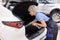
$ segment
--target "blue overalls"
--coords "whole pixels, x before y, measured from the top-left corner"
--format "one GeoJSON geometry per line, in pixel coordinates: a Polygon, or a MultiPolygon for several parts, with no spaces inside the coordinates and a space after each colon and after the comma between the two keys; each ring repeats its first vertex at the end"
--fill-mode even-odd
{"type": "Polygon", "coordinates": [[[44,20],[46,22],[47,26],[46,29],[47,27],[47,35],[46,33],[47,38],[44,40],[56,40],[58,31],[58,27],[56,23],[46,15],[45,14],[41,12],[37,12],[36,15],[36,19],[37,21],[44,20]]]}

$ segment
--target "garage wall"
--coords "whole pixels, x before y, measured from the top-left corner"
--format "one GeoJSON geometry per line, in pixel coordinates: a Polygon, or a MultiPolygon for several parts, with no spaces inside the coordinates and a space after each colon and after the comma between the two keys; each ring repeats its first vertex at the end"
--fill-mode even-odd
{"type": "MultiPolygon", "coordinates": [[[[33,1],[31,0],[8,0],[10,1],[14,1],[18,2],[25,1],[33,1]]],[[[7,0],[2,0],[5,2],[7,0]]]]}
{"type": "Polygon", "coordinates": [[[60,3],[60,0],[51,0],[55,3],[60,3]]]}
{"type": "Polygon", "coordinates": [[[60,3],[60,0],[56,1],[59,3],[60,3]]]}
{"type": "Polygon", "coordinates": [[[9,1],[14,1],[19,2],[23,0],[11,0],[9,1]]]}
{"type": "MultiPolygon", "coordinates": [[[[15,1],[20,2],[22,0],[9,0],[10,1],[15,1]]],[[[8,0],[6,0],[3,0],[4,2],[8,0]]]]}
{"type": "MultiPolygon", "coordinates": [[[[56,3],[60,3],[60,0],[48,0],[53,2],[56,3]]],[[[8,0],[11,1],[15,1],[19,2],[23,1],[27,1],[27,0],[8,0]]],[[[7,0],[3,0],[5,2],[7,0]]],[[[33,0],[29,0],[28,1],[32,1],[33,0]]],[[[0,0],[0,1],[1,1],[1,0],[0,0]]]]}

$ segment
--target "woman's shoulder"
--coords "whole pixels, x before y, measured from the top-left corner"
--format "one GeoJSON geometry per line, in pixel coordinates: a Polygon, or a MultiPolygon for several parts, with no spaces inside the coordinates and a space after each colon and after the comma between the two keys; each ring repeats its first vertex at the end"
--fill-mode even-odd
{"type": "Polygon", "coordinates": [[[35,14],[39,15],[43,15],[41,16],[45,15],[43,12],[38,12],[35,14]]]}

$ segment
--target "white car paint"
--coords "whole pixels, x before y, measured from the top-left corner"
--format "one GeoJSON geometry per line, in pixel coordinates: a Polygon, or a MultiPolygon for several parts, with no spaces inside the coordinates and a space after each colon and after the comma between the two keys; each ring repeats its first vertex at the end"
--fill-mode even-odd
{"type": "Polygon", "coordinates": [[[7,26],[3,24],[2,25],[2,21],[21,21],[13,15],[12,12],[5,8],[1,5],[0,6],[0,37],[4,38],[2,39],[5,40],[22,40],[26,39],[27,40],[26,36],[25,35],[25,27],[23,25],[23,27],[19,29],[7,26]]]}
{"type": "Polygon", "coordinates": [[[57,4],[52,3],[54,4],[41,4],[39,3],[37,7],[38,12],[41,11],[39,12],[43,12],[47,14],[51,14],[50,13],[52,10],[57,8],[60,9],[60,4],[55,3],[57,4]]]}
{"type": "MultiPolygon", "coordinates": [[[[7,26],[2,23],[2,21],[20,21],[18,18],[13,15],[11,11],[7,9],[0,4],[0,40],[28,40],[25,35],[25,26],[21,27],[23,28],[18,29],[13,27],[7,26]]],[[[37,40],[41,38],[42,36],[46,35],[47,29],[45,27],[45,31],[40,35],[36,38],[32,40],[37,40]]]]}

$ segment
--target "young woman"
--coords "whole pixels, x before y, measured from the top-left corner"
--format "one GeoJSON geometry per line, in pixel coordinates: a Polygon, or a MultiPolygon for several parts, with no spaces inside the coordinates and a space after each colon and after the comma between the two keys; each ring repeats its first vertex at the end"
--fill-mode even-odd
{"type": "Polygon", "coordinates": [[[58,31],[58,27],[54,21],[51,19],[50,21],[50,18],[41,12],[36,12],[36,6],[34,5],[30,5],[32,6],[29,6],[28,10],[30,15],[33,16],[35,16],[35,19],[32,23],[33,26],[46,27],[47,29],[47,38],[44,40],[56,40],[58,31]],[[37,23],[38,20],[39,23],[37,23]]]}

